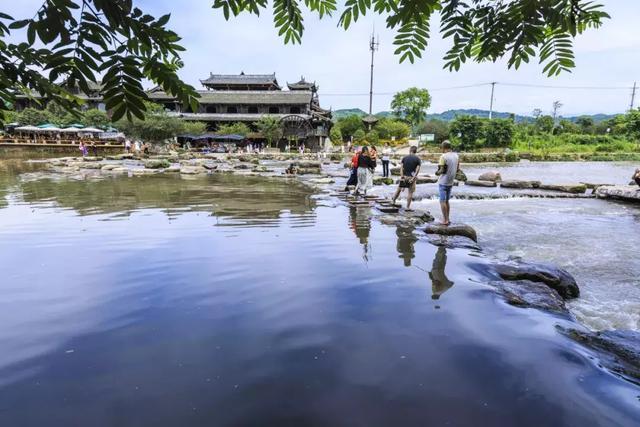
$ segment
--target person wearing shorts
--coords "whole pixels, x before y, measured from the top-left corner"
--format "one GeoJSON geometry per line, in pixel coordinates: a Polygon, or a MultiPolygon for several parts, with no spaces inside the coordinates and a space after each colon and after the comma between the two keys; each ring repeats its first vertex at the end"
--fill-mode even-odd
{"type": "Polygon", "coordinates": [[[413,146],[410,149],[410,154],[402,159],[401,166],[399,186],[392,200],[393,204],[395,205],[397,199],[402,191],[406,188],[408,189],[407,204],[407,210],[410,210],[413,195],[416,189],[416,182],[421,166],[421,159],[416,155],[417,151],[417,147],[413,146]]]}
{"type": "Polygon", "coordinates": [[[453,151],[449,141],[445,140],[441,145],[443,153],[440,158],[436,175],[439,175],[438,183],[440,204],[443,217],[443,220],[441,224],[446,226],[450,224],[450,206],[449,201],[456,174],[459,169],[459,159],[457,154],[453,151]]]}

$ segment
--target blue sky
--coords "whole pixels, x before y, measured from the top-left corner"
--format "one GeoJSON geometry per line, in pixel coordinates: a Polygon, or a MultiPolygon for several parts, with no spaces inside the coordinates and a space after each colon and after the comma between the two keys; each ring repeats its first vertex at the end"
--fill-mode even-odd
{"type": "MultiPolygon", "coordinates": [[[[428,52],[414,64],[399,64],[392,47],[393,33],[385,29],[383,18],[372,15],[360,20],[347,32],[336,27],[338,16],[320,21],[310,14],[305,17],[306,30],[302,45],[284,45],[273,26],[270,9],[260,17],[246,16],[225,21],[221,13],[210,8],[214,0],[138,0],[135,4],[154,15],[172,13],[168,26],[183,36],[183,44],[187,50],[183,55],[185,66],[180,75],[186,81],[200,89],[199,79],[213,73],[276,73],[280,83],[296,81],[303,75],[319,84],[321,105],[326,108],[368,107],[368,94],[370,57],[368,40],[374,25],[380,38],[380,48],[376,55],[376,71],[374,83],[374,111],[389,109],[392,93],[413,86],[432,88],[432,113],[454,108],[489,108],[490,86],[450,90],[437,89],[491,82],[560,86],[616,87],[623,89],[568,89],[497,86],[494,103],[495,110],[528,114],[536,107],[548,112],[554,99],[563,102],[562,115],[604,112],[609,113],[623,112],[630,103],[630,89],[635,79],[640,85],[640,32],[637,21],[640,17],[640,2],[636,0],[601,0],[612,17],[600,30],[592,30],[576,40],[576,69],[571,73],[552,78],[545,77],[538,63],[526,64],[517,71],[507,69],[504,61],[487,64],[467,64],[461,71],[452,73],[442,69],[442,57],[449,44],[433,32],[428,52]]],[[[43,0],[22,0],[3,5],[3,10],[17,18],[31,17],[43,0]]],[[[432,23],[432,28],[438,29],[437,20],[432,23]]],[[[640,104],[640,92],[636,104],[640,104]]]]}

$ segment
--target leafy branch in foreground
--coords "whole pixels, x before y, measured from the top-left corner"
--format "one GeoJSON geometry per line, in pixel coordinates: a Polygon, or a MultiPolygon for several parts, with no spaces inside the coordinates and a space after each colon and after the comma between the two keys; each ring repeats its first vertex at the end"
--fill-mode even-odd
{"type": "MultiPolygon", "coordinates": [[[[509,1],[477,0],[346,0],[338,24],[346,30],[369,12],[384,16],[387,28],[396,31],[394,43],[401,62],[408,60],[413,63],[416,58],[420,58],[427,47],[430,34],[430,21],[435,12],[440,14],[440,32],[444,38],[450,40],[451,45],[444,57],[444,69],[459,70],[462,64],[469,60],[478,62],[493,61],[506,56],[509,66],[516,68],[537,56],[547,75],[552,76],[575,67],[572,40],[589,28],[598,28],[608,16],[602,5],[586,0],[513,0],[509,1]]],[[[300,43],[304,32],[303,18],[301,10],[302,2],[309,11],[317,14],[321,18],[332,15],[337,9],[336,0],[273,0],[274,25],[286,43],[300,43]]],[[[226,19],[246,12],[259,15],[260,10],[268,8],[269,0],[215,0],[213,8],[222,10],[226,19]]]]}
{"type": "Polygon", "coordinates": [[[31,96],[35,102],[42,96],[77,114],[82,101],[72,94],[75,87],[86,93],[90,92],[90,85],[100,80],[105,101],[114,121],[124,117],[130,120],[134,117],[143,118],[147,97],[142,86],[143,79],[148,79],[159,85],[167,92],[179,98],[184,103],[196,107],[198,95],[194,88],[182,82],[175,72],[183,66],[178,53],[184,50],[179,44],[180,37],[174,32],[165,28],[171,16],[167,15],[156,18],[133,6],[132,0],[47,0],[32,18],[18,20],[0,11],[0,122],[4,116],[4,112],[15,104],[17,95],[31,96]],[[23,41],[13,43],[7,41],[10,35],[23,41]]]}

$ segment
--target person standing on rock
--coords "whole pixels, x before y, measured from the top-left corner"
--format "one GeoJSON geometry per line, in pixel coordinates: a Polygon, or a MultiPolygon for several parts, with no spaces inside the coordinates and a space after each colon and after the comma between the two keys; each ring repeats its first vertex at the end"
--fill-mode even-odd
{"type": "Polygon", "coordinates": [[[370,156],[368,147],[364,146],[358,158],[357,177],[357,185],[355,191],[355,195],[359,195],[361,193],[366,196],[367,192],[373,182],[370,178],[371,172],[375,167],[375,161],[372,160],[370,156]]]}
{"type": "Polygon", "coordinates": [[[413,146],[410,149],[410,154],[404,157],[401,162],[400,178],[398,187],[392,201],[394,206],[400,194],[406,187],[408,190],[407,203],[407,207],[406,209],[410,211],[413,195],[415,191],[417,178],[421,167],[421,160],[417,155],[417,147],[413,146]]]}
{"type": "Polygon", "coordinates": [[[386,143],[382,151],[382,159],[383,177],[389,177],[389,167],[391,150],[387,144],[386,143]]]}
{"type": "Polygon", "coordinates": [[[441,145],[443,153],[440,158],[436,173],[439,177],[438,181],[440,205],[443,217],[443,220],[441,224],[446,226],[450,224],[450,207],[449,200],[451,195],[451,191],[455,181],[455,177],[459,169],[459,157],[452,149],[451,144],[447,139],[441,145]]]}
{"type": "Polygon", "coordinates": [[[347,183],[346,183],[344,191],[349,191],[349,187],[357,185],[357,175],[358,159],[360,152],[357,147],[353,147],[355,152],[351,159],[350,168],[350,174],[347,183]]]}

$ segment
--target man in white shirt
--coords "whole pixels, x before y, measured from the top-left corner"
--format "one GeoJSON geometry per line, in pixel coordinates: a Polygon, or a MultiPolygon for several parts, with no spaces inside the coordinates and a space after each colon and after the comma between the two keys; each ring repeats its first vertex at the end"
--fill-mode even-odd
{"type": "Polygon", "coordinates": [[[440,158],[437,172],[436,173],[439,177],[438,181],[440,205],[443,217],[443,220],[441,224],[446,226],[450,224],[450,208],[449,201],[451,194],[452,187],[454,183],[456,175],[459,169],[459,159],[457,154],[452,151],[451,143],[446,139],[441,145],[443,153],[440,158]]]}
{"type": "Polygon", "coordinates": [[[386,143],[382,151],[382,161],[383,173],[383,177],[388,177],[389,175],[389,167],[391,150],[387,144],[386,143]]]}

